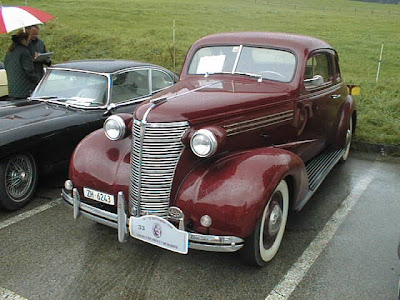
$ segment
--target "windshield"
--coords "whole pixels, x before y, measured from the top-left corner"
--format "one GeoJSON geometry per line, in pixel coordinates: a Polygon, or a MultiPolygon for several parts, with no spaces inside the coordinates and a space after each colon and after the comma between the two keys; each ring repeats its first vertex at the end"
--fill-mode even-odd
{"type": "Polygon", "coordinates": [[[293,53],[283,50],[271,49],[258,47],[242,46],[217,46],[201,48],[197,51],[193,57],[189,67],[189,74],[205,74],[226,73],[250,75],[265,79],[283,82],[290,82],[294,76],[296,64],[296,59],[293,53]]]}
{"type": "Polygon", "coordinates": [[[49,70],[49,72],[30,98],[38,100],[47,100],[61,102],[74,105],[92,107],[104,106],[107,102],[108,88],[108,79],[104,75],[82,72],[63,70],[49,70]]]}

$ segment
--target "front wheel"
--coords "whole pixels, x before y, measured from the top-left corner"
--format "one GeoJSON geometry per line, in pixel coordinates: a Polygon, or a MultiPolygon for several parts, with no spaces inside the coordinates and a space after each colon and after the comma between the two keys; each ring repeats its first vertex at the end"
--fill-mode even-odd
{"type": "Polygon", "coordinates": [[[258,266],[263,266],[275,256],[280,246],[284,233],[287,220],[289,204],[289,197],[288,186],[285,180],[282,180],[278,185],[266,205],[260,219],[257,223],[256,227],[252,235],[245,241],[245,245],[242,251],[242,257],[248,264],[258,266]]]}
{"type": "Polygon", "coordinates": [[[0,164],[0,206],[8,210],[16,210],[27,204],[32,198],[36,188],[37,182],[37,168],[35,160],[31,154],[25,153],[23,154],[19,154],[13,155],[4,160],[0,164]]]}

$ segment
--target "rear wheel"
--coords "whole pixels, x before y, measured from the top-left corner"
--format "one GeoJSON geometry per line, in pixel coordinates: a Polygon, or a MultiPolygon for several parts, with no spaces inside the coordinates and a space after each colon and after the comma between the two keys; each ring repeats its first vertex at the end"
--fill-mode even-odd
{"type": "Polygon", "coordinates": [[[346,138],[345,151],[341,158],[342,163],[343,162],[346,161],[349,155],[351,143],[353,132],[353,124],[352,119],[350,116],[349,124],[348,128],[346,132],[346,138]]]}
{"type": "Polygon", "coordinates": [[[289,203],[289,196],[288,187],[286,181],[282,180],[277,186],[265,207],[262,215],[252,235],[245,241],[245,245],[242,251],[242,257],[249,265],[263,266],[275,256],[280,246],[284,233],[287,220],[289,203]]]}
{"type": "Polygon", "coordinates": [[[37,183],[37,168],[36,163],[32,155],[27,153],[13,155],[4,160],[0,164],[0,206],[8,210],[16,210],[27,204],[33,196],[37,183]]]}

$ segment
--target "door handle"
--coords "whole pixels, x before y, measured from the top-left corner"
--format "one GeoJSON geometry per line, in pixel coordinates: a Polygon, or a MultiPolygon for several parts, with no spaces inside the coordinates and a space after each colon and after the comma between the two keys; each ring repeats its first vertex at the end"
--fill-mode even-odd
{"type": "Polygon", "coordinates": [[[341,97],[341,95],[339,94],[336,94],[329,96],[333,99],[337,99],[341,97]]]}

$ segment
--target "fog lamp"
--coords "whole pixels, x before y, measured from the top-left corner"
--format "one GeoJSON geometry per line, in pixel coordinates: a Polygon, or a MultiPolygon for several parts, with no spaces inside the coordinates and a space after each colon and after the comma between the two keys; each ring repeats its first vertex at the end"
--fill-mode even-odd
{"type": "Polygon", "coordinates": [[[73,184],[71,180],[66,180],[64,184],[65,189],[68,191],[72,191],[73,189],[73,184]]]}
{"type": "Polygon", "coordinates": [[[208,228],[209,227],[211,226],[212,222],[212,220],[210,216],[208,215],[203,215],[200,220],[201,225],[208,228]]]}
{"type": "Polygon", "coordinates": [[[106,135],[110,140],[115,141],[124,138],[126,130],[125,122],[124,121],[120,116],[114,115],[109,117],[108,117],[104,123],[103,127],[106,135]]]}

